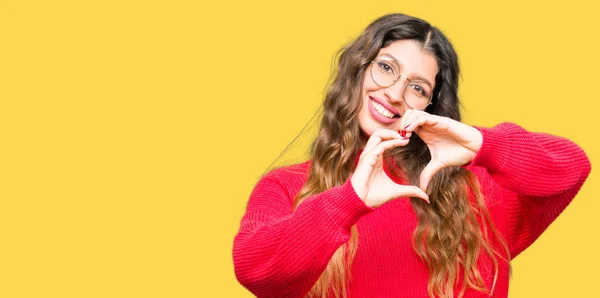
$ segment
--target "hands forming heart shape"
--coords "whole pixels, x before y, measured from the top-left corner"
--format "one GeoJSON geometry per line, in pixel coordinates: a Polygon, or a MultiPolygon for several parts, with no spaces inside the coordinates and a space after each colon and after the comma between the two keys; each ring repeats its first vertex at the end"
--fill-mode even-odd
{"type": "Polygon", "coordinates": [[[449,118],[430,114],[420,110],[407,110],[400,121],[400,127],[398,131],[387,129],[378,129],[369,138],[361,155],[357,166],[351,178],[353,188],[366,205],[372,207],[378,207],[390,200],[401,197],[418,197],[429,202],[429,198],[425,192],[432,177],[443,168],[451,166],[459,166],[470,163],[479,151],[483,140],[481,132],[475,128],[449,118]],[[411,134],[415,133],[426,143],[431,155],[431,159],[420,175],[420,182],[419,187],[411,185],[401,185],[392,181],[383,170],[383,153],[387,150],[399,146],[404,146],[408,144],[411,134]]]}

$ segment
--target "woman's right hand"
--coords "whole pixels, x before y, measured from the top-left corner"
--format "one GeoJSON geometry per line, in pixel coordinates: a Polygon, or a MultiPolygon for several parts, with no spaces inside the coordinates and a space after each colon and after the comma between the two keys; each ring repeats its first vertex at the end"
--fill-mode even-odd
{"type": "Polygon", "coordinates": [[[351,183],[356,193],[365,203],[368,207],[378,207],[393,199],[401,197],[419,197],[429,203],[429,199],[426,193],[417,186],[407,185],[400,185],[391,180],[383,170],[383,155],[384,151],[398,146],[403,146],[409,143],[409,139],[404,139],[398,132],[387,129],[377,129],[370,137],[359,159],[358,165],[351,178],[351,183]]]}

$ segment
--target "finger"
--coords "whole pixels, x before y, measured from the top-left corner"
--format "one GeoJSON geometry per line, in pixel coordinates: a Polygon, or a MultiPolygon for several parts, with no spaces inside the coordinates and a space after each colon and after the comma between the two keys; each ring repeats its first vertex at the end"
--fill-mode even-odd
{"type": "Polygon", "coordinates": [[[429,204],[430,203],[428,195],[421,189],[419,187],[410,185],[397,185],[399,186],[395,188],[395,196],[398,197],[416,197],[422,199],[428,203],[429,204]]]}
{"type": "Polygon", "coordinates": [[[366,164],[370,167],[374,167],[377,163],[382,154],[387,150],[399,146],[403,146],[409,143],[409,139],[395,139],[391,140],[384,141],[378,144],[372,150],[368,151],[364,151],[359,161],[359,166],[362,164],[366,164]]]}
{"type": "Polygon", "coordinates": [[[380,159],[380,157],[385,150],[398,146],[403,146],[407,144],[409,140],[405,139],[395,139],[382,142],[374,148],[368,152],[364,151],[362,156],[356,169],[353,174],[353,185],[359,187],[364,186],[366,182],[369,178],[375,166],[380,159]]]}
{"type": "Polygon", "coordinates": [[[423,117],[427,117],[431,116],[430,114],[420,110],[407,110],[401,121],[401,125],[402,129],[399,131],[403,137],[407,138],[411,137],[413,131],[418,127],[423,124],[423,117]]]}
{"type": "Polygon", "coordinates": [[[410,139],[410,138],[412,134],[412,132],[408,132],[405,130],[399,130],[398,132],[400,133],[401,137],[402,137],[406,139],[410,139]]]}
{"type": "Polygon", "coordinates": [[[425,113],[420,115],[414,120],[409,124],[407,126],[404,130],[408,133],[411,133],[416,130],[417,130],[418,127],[426,125],[436,125],[439,121],[440,117],[433,115],[425,113]]]}
{"type": "Polygon", "coordinates": [[[381,155],[387,150],[398,146],[402,146],[408,144],[409,140],[408,139],[404,139],[400,138],[402,139],[396,139],[384,141],[378,144],[378,145],[366,154],[371,155],[377,156],[381,155]]]}
{"type": "Polygon", "coordinates": [[[372,136],[377,136],[384,140],[397,139],[401,138],[399,134],[395,131],[390,129],[384,129],[380,128],[375,130],[372,136]]]}
{"type": "Polygon", "coordinates": [[[371,150],[380,143],[385,140],[396,139],[400,139],[402,138],[398,132],[392,130],[386,129],[377,129],[369,138],[365,147],[363,151],[367,152],[371,150]]]}
{"type": "Polygon", "coordinates": [[[434,175],[441,170],[446,166],[444,163],[435,160],[431,160],[423,170],[421,173],[420,178],[420,188],[424,191],[426,191],[429,183],[434,175]]]}
{"type": "Polygon", "coordinates": [[[401,122],[401,129],[405,129],[418,118],[423,115],[429,115],[429,114],[421,110],[408,109],[402,117],[401,122]]]}
{"type": "Polygon", "coordinates": [[[400,123],[400,128],[399,126],[398,130],[403,130],[407,127],[406,126],[410,124],[410,123],[408,120],[413,110],[411,109],[409,109],[405,111],[402,117],[400,123]]]}
{"type": "Polygon", "coordinates": [[[371,135],[368,140],[363,150],[363,154],[361,155],[361,159],[363,158],[364,154],[365,153],[371,151],[376,146],[383,141],[382,140],[378,135],[371,135]]]}
{"type": "Polygon", "coordinates": [[[415,117],[418,117],[419,115],[420,110],[419,110],[410,109],[406,110],[400,122],[400,127],[398,131],[401,135],[402,137],[406,138],[410,138],[412,134],[412,131],[407,131],[406,128],[414,121],[415,117]]]}

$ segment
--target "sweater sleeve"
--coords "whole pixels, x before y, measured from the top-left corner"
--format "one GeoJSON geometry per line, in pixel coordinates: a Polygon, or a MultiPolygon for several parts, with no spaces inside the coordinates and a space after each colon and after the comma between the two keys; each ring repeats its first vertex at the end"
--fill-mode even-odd
{"type": "Polygon", "coordinates": [[[350,228],[357,222],[359,218],[373,209],[365,205],[355,192],[349,179],[344,184],[308,198],[292,212],[292,201],[298,190],[290,186],[290,182],[297,184],[297,175],[283,174],[268,174],[257,183],[250,197],[245,215],[242,220],[240,229],[234,240],[233,257],[236,276],[240,283],[258,297],[304,297],[320,276],[335,251],[350,238],[350,228]]]}
{"type": "Polygon", "coordinates": [[[536,240],[573,199],[583,184],[591,170],[591,166],[588,158],[581,148],[574,143],[566,139],[546,134],[528,132],[519,126],[509,123],[504,123],[491,128],[477,128],[483,133],[483,143],[481,148],[471,165],[484,167],[492,178],[500,187],[500,198],[506,224],[505,236],[512,257],[516,256],[536,240]]]}

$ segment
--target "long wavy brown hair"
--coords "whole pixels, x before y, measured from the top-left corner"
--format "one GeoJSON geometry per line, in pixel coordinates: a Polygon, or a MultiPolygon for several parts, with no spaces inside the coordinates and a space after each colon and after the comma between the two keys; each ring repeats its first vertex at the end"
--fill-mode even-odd
{"type": "MultiPolygon", "coordinates": [[[[398,40],[412,39],[436,57],[439,70],[437,75],[432,104],[427,108],[427,112],[460,121],[460,109],[457,91],[459,74],[458,58],[450,42],[439,30],[423,20],[402,14],[391,14],[379,18],[369,25],[362,34],[338,53],[337,66],[329,85],[323,105],[323,115],[318,134],[311,151],[312,162],[308,180],[294,200],[294,209],[308,197],[344,183],[352,175],[360,149],[362,135],[357,118],[363,102],[362,91],[364,77],[370,63],[377,55],[379,50],[398,40]]],[[[418,219],[418,225],[413,235],[413,248],[429,269],[428,293],[432,297],[462,297],[468,288],[492,293],[497,279],[499,262],[510,260],[506,243],[493,224],[480,190],[479,182],[472,172],[461,167],[449,167],[436,174],[430,183],[427,191],[431,201],[430,206],[415,197],[410,200],[418,219]],[[492,287],[488,289],[477,265],[481,253],[487,254],[493,263],[494,273],[492,287]],[[494,239],[499,243],[500,252],[493,245],[494,239]]],[[[353,225],[350,239],[335,252],[325,270],[306,297],[347,297],[351,264],[358,245],[358,230],[353,225]]],[[[429,150],[417,135],[413,134],[408,145],[390,150],[385,154],[384,159],[390,166],[393,161],[411,184],[418,185],[420,173],[430,160],[429,150]]]]}

